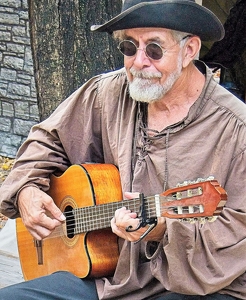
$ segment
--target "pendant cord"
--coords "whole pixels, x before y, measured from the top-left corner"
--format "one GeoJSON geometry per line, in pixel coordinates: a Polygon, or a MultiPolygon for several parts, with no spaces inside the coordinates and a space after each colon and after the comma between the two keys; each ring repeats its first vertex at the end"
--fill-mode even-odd
{"type": "Polygon", "coordinates": [[[164,185],[163,189],[165,192],[167,188],[168,178],[169,173],[168,170],[168,151],[169,141],[170,129],[168,129],[167,132],[165,141],[166,145],[166,149],[165,162],[165,170],[164,181],[164,185]]]}

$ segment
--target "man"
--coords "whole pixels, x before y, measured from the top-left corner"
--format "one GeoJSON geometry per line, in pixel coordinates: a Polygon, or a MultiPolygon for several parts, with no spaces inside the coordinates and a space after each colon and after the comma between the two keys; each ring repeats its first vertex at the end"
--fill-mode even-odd
{"type": "Polygon", "coordinates": [[[245,160],[246,138],[246,109],[244,104],[215,82],[211,73],[202,62],[193,62],[198,56],[202,40],[221,40],[224,35],[223,27],[213,13],[191,0],[155,1],[125,0],[121,14],[101,26],[93,26],[91,30],[112,33],[119,39],[119,49],[124,55],[125,69],[94,77],[60,105],[50,118],[33,128],[27,140],[18,152],[16,164],[1,190],[1,211],[12,218],[21,216],[27,228],[37,240],[45,238],[64,221],[64,216],[45,192],[49,189],[49,178],[51,173],[65,170],[72,164],[79,164],[87,162],[115,164],[119,169],[124,197],[130,199],[143,192],[146,196],[158,194],[185,181],[214,176],[227,192],[228,200],[219,217],[213,222],[180,222],[176,219],[159,217],[157,226],[138,243],[150,226],[144,223],[137,231],[140,219],[135,212],[123,207],[117,210],[111,221],[112,230],[119,238],[120,253],[116,269],[112,277],[93,279],[80,279],[69,273],[61,272],[0,290],[0,299],[179,299],[246,299],[246,200],[246,164],[245,160]]]}

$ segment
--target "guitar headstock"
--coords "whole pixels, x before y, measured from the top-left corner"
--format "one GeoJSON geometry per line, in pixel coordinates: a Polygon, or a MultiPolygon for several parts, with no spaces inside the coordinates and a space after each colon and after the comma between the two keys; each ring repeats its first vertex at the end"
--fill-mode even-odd
{"type": "Polygon", "coordinates": [[[161,216],[169,218],[181,219],[188,218],[210,217],[219,215],[223,208],[226,202],[227,198],[227,194],[225,190],[219,185],[218,180],[210,179],[205,181],[201,181],[186,185],[182,185],[172,189],[166,191],[160,195],[166,197],[165,201],[161,201],[161,216]]]}

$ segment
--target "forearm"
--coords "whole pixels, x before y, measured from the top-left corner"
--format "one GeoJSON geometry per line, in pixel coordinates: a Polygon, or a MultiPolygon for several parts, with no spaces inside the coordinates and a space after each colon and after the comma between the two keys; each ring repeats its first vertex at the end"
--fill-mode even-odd
{"type": "Polygon", "coordinates": [[[40,129],[34,129],[20,149],[17,155],[16,161],[9,175],[1,187],[0,197],[1,207],[1,212],[11,218],[15,218],[19,216],[17,201],[18,192],[25,186],[35,186],[45,191],[49,190],[49,177],[55,170],[59,170],[62,172],[67,168],[69,163],[60,145],[55,143],[56,137],[51,135],[45,131],[40,129]]]}

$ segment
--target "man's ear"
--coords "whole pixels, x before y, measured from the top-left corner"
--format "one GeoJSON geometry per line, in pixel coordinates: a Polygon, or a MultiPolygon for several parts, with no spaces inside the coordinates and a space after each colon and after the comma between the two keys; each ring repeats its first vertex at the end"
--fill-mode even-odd
{"type": "Polygon", "coordinates": [[[199,37],[197,36],[193,36],[188,39],[184,46],[183,59],[183,68],[187,67],[191,61],[198,58],[200,49],[201,47],[201,41],[199,37]]]}

